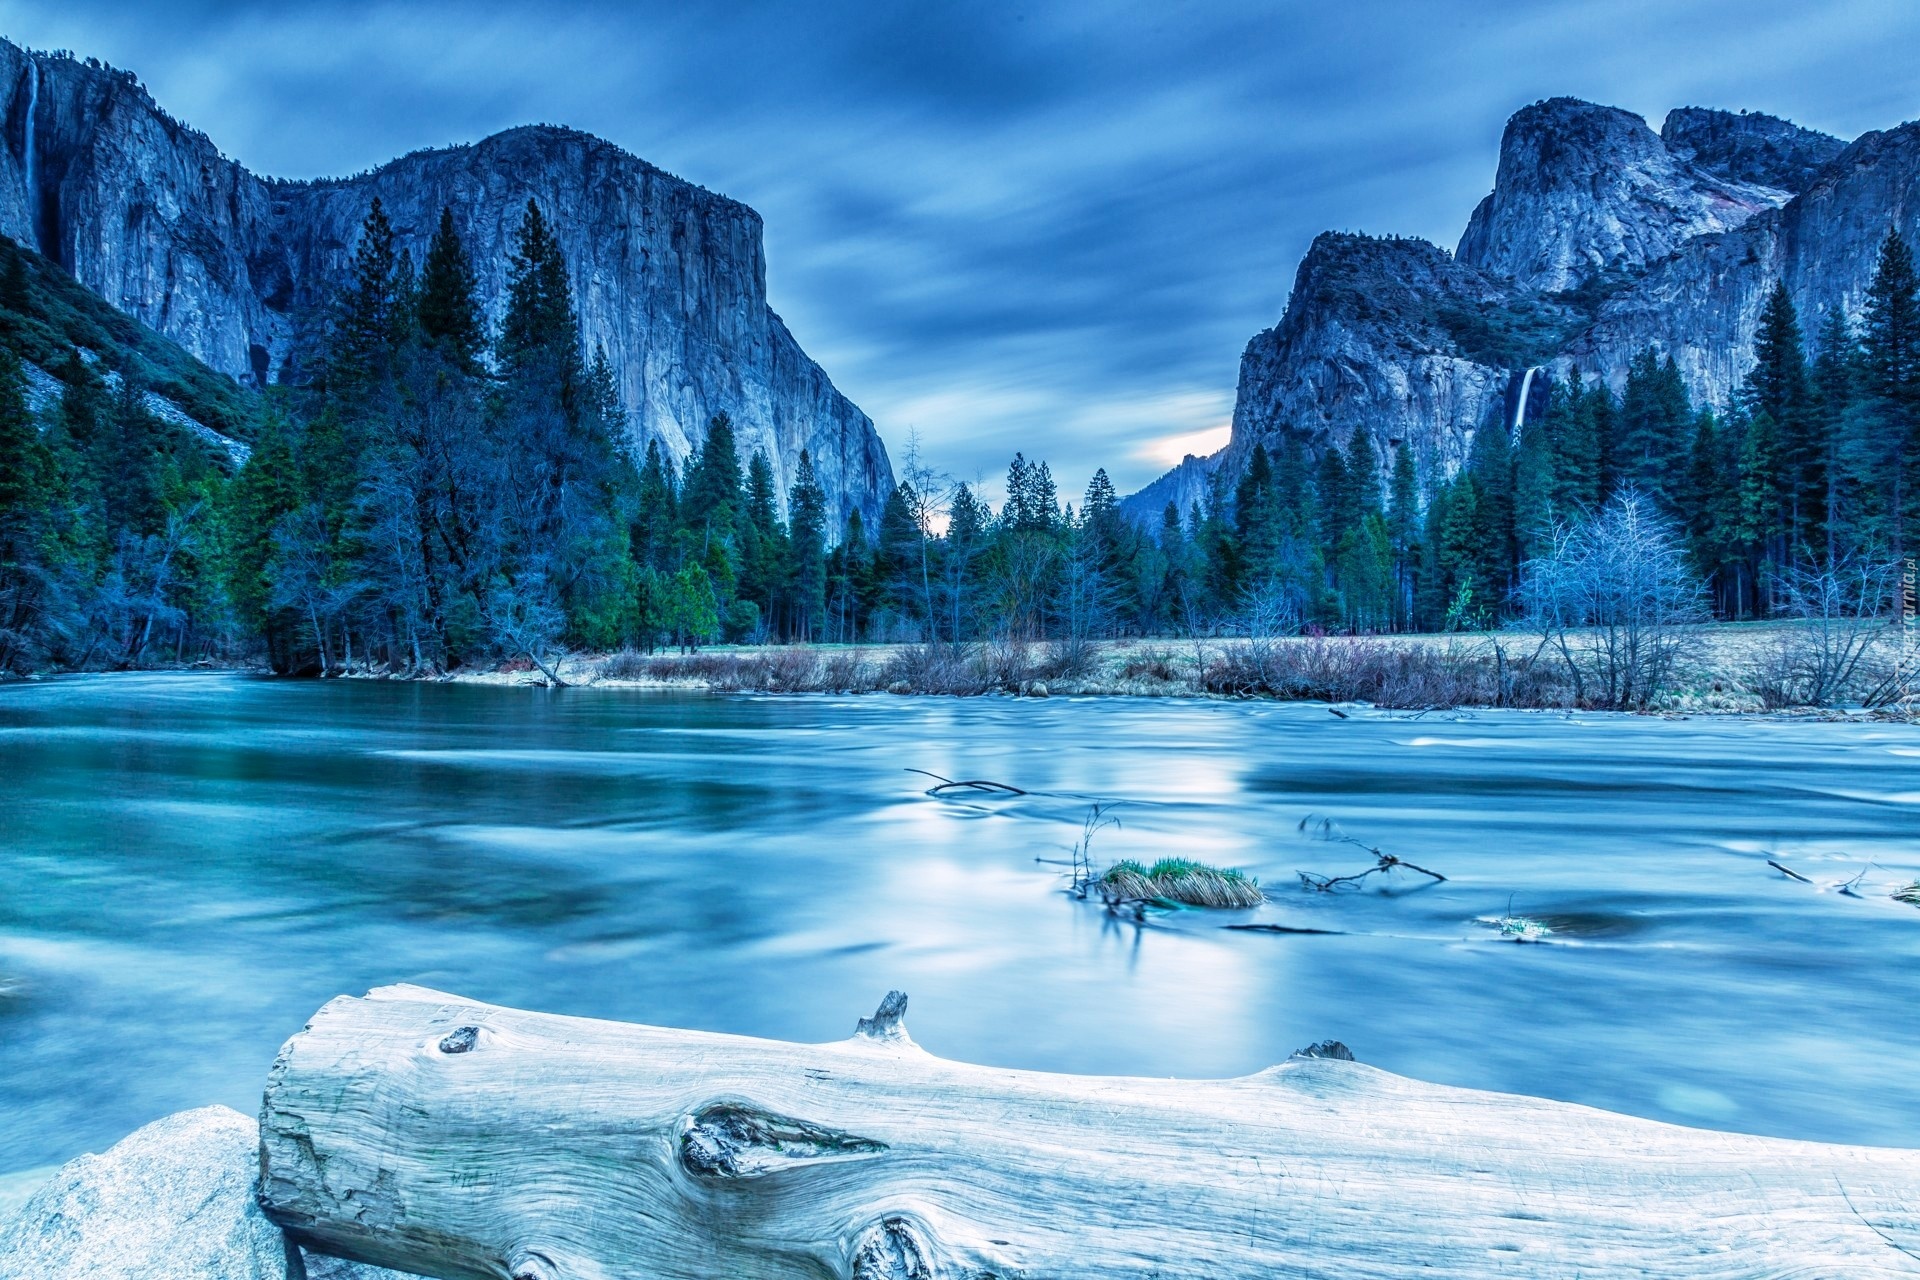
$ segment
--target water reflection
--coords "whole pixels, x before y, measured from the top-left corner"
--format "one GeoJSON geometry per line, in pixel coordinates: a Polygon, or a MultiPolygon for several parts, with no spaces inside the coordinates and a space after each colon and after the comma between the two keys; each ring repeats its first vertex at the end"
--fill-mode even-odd
{"type": "Polygon", "coordinates": [[[1905,1015],[1920,949],[1920,911],[1889,902],[1885,887],[1920,876],[1912,819],[1920,735],[1897,726],[1507,715],[1331,718],[1318,708],[1056,700],[772,699],[264,681],[217,675],[95,677],[0,690],[0,1175],[96,1149],[157,1114],[217,1099],[250,1111],[278,1043],[331,995],[404,979],[530,1007],[805,1040],[838,1038],[893,985],[911,992],[913,1034],[936,1053],[988,1063],[1076,1071],[1228,1076],[1256,1070],[1315,1040],[1340,1038],[1369,1062],[1423,1078],[1555,1096],[1661,1118],[1798,1137],[1920,1146],[1920,1023],[1905,1015]],[[1134,927],[1061,895],[1065,858],[1091,797],[1125,800],[1096,846],[1101,859],[1182,855],[1248,868],[1275,893],[1272,905],[1232,919],[1291,931],[1225,931],[1220,916],[1188,912],[1134,927]],[[1368,854],[1298,833],[1309,813],[1449,877],[1329,896],[1300,889],[1294,871],[1360,871],[1368,854]],[[1015,783],[1033,795],[928,794],[912,769],[1015,783]],[[1510,912],[1546,923],[1557,945],[1514,946],[1473,921],[1510,912]],[[1828,886],[1873,864],[1857,900],[1785,880],[1765,866],[1771,856],[1828,886]]]}

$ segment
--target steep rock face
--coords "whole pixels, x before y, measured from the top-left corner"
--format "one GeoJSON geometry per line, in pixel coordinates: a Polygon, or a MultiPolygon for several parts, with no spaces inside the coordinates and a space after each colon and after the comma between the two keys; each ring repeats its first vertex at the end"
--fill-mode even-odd
{"type": "Polygon", "coordinates": [[[1184,521],[1196,503],[1204,507],[1208,500],[1212,476],[1226,455],[1226,450],[1205,457],[1189,454],[1178,464],[1140,490],[1121,498],[1121,511],[1137,523],[1152,528],[1158,528],[1168,504],[1172,503],[1184,521]]]}
{"type": "Polygon", "coordinates": [[[1663,123],[1660,137],[1670,154],[1700,170],[1731,182],[1766,187],[1797,194],[1809,188],[1822,169],[1848,145],[1842,140],[1767,114],[1688,107],[1671,110],[1663,123]]]}
{"type": "Polygon", "coordinates": [[[0,41],[0,88],[6,95],[7,145],[0,159],[0,231],[48,252],[90,288],[222,371],[261,383],[281,375],[296,337],[316,324],[328,295],[342,277],[370,202],[378,196],[394,225],[397,244],[420,263],[442,207],[450,207],[471,252],[492,320],[500,318],[509,245],[530,198],[549,215],[569,259],[585,344],[605,349],[619,383],[634,445],[657,439],[671,456],[683,460],[716,411],[732,415],[743,452],[765,448],[784,494],[805,447],[841,518],[857,507],[872,521],[892,484],[890,462],[870,420],[838,392],[767,305],[761,220],[751,208],[671,176],[605,141],[567,129],[518,128],[469,146],[415,153],[354,178],[310,183],[264,181],[222,156],[206,137],[169,119],[129,75],[69,58],[31,55],[0,41]]]}
{"type": "Polygon", "coordinates": [[[1596,324],[1570,344],[1561,365],[1577,364],[1618,382],[1631,355],[1650,345],[1673,355],[1696,399],[1724,407],[1751,367],[1753,342],[1765,300],[1776,280],[1786,283],[1810,340],[1832,309],[1857,320],[1883,239],[1892,227],[1911,240],[1920,236],[1920,123],[1866,134],[1842,151],[1801,194],[1779,210],[1760,215],[1732,233],[1695,239],[1601,308],[1596,324]]]}
{"type": "Polygon", "coordinates": [[[1747,373],[1760,311],[1775,278],[1787,281],[1810,336],[1833,307],[1856,319],[1881,241],[1890,225],[1920,237],[1920,124],[1867,135],[1851,145],[1771,116],[1683,107],[1668,114],[1661,136],[1630,112],[1554,98],[1516,112],[1504,133],[1495,190],[1474,212],[1455,258],[1414,242],[1322,236],[1309,251],[1280,324],[1252,340],[1243,359],[1232,441],[1212,459],[1191,459],[1126,502],[1137,517],[1156,518],[1168,497],[1200,494],[1215,469],[1239,470],[1255,440],[1289,428],[1341,444],[1362,421],[1386,438],[1406,438],[1427,484],[1456,468],[1497,403],[1510,415],[1521,370],[1542,365],[1565,377],[1575,366],[1620,388],[1632,356],[1650,346],[1673,355],[1697,401],[1725,407],[1747,373]]]}
{"type": "Polygon", "coordinates": [[[1425,241],[1326,233],[1316,238],[1299,269],[1289,304],[1279,324],[1255,337],[1243,353],[1228,462],[1245,457],[1255,442],[1289,430],[1343,447],[1361,425],[1373,432],[1383,455],[1390,444],[1406,441],[1422,471],[1451,471],[1464,459],[1475,429],[1505,400],[1512,373],[1475,350],[1475,319],[1521,304],[1527,321],[1566,324],[1571,311],[1520,297],[1511,287],[1425,241]]]}
{"type": "Polygon", "coordinates": [[[1528,289],[1551,292],[1572,289],[1598,273],[1630,273],[1662,258],[1694,235],[1732,229],[1759,212],[1785,202],[1786,192],[1721,177],[1678,159],[1640,117],[1623,110],[1557,97],[1516,112],[1504,131],[1494,191],[1475,209],[1456,253],[1461,261],[1512,279],[1528,289]]]}

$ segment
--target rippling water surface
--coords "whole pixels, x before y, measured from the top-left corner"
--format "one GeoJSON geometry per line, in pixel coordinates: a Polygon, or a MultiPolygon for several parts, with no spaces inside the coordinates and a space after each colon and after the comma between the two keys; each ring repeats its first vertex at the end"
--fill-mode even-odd
{"type": "Polygon", "coordinates": [[[1481,714],[1453,717],[1285,706],[1106,700],[766,699],[164,675],[74,678],[0,690],[0,1176],[98,1149],[159,1114],[216,1100],[252,1112],[277,1045],[330,996],[404,980],[525,1007],[800,1040],[838,1039],[893,986],[910,992],[913,1035],[934,1053],[978,1062],[1074,1072],[1215,1076],[1253,1072],[1323,1037],[1345,1040],[1364,1061],[1420,1078],[1557,1097],[1666,1120],[1811,1139],[1920,1146],[1920,910],[1890,901],[1888,889],[1920,877],[1920,732],[1890,725],[1481,714]],[[1100,859],[1185,855],[1248,869],[1274,896],[1255,913],[1177,912],[1137,928],[1063,894],[1064,859],[1093,797],[1124,801],[1095,844],[1100,859]],[[1444,885],[1396,872],[1382,891],[1309,894],[1294,871],[1359,871],[1370,855],[1298,832],[1309,815],[1450,877],[1444,885]],[[1029,797],[931,799],[910,767],[1019,785],[1029,797]],[[1514,913],[1547,922],[1554,945],[1512,945],[1475,920],[1514,913]],[[1226,923],[1273,923],[1327,934],[1228,931],[1226,923]],[[1771,856],[1814,879],[1812,888],[1768,869],[1771,856]],[[1864,871],[1856,898],[1831,887],[1864,871]]]}

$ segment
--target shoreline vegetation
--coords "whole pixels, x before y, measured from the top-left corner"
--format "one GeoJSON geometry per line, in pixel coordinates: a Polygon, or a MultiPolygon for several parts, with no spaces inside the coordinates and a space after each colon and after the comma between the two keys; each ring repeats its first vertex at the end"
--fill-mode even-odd
{"type": "MultiPolygon", "coordinates": [[[[1614,708],[1576,695],[1565,656],[1539,634],[1517,632],[1189,639],[1118,639],[1081,643],[1000,641],[959,644],[777,645],[716,646],[690,653],[622,651],[555,654],[540,668],[523,657],[444,673],[417,673],[366,661],[327,678],[418,681],[504,687],[558,687],[781,695],[1110,697],[1357,704],[1413,712],[1500,709],[1555,711],[1627,710],[1658,714],[1867,714],[1912,723],[1920,712],[1904,681],[1920,682],[1920,671],[1902,672],[1901,629],[1889,624],[1849,644],[1864,649],[1843,680],[1821,690],[1793,673],[1819,667],[1835,642],[1817,622],[1712,623],[1692,630],[1660,688],[1641,705],[1614,708]]],[[[1568,637],[1568,653],[1604,663],[1605,636],[1590,633],[1568,637]]],[[[260,665],[199,662],[144,670],[266,670],[260,665]]]]}

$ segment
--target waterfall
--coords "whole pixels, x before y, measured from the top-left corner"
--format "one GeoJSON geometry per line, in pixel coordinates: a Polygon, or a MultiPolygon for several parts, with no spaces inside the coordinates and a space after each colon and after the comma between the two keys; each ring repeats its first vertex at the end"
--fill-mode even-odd
{"type": "Polygon", "coordinates": [[[35,159],[35,135],[39,76],[37,64],[29,53],[28,58],[28,99],[24,131],[23,170],[28,231],[31,246],[38,249],[40,240],[40,219],[41,215],[35,159]]]}
{"type": "Polygon", "coordinates": [[[1528,367],[1524,374],[1512,424],[1512,437],[1518,442],[1525,420],[1531,384],[1540,367],[1528,367]]]}

